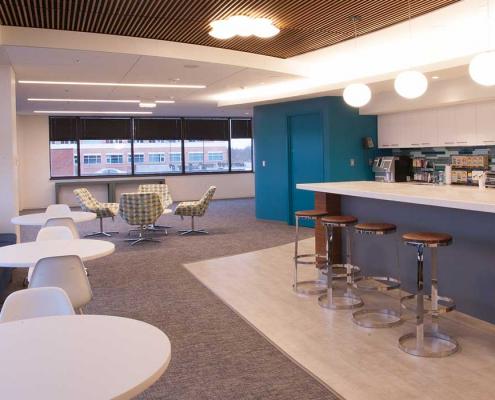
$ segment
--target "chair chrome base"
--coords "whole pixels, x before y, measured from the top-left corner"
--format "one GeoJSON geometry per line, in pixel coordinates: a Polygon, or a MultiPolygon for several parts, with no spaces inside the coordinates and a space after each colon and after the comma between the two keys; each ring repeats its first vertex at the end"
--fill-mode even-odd
{"type": "Polygon", "coordinates": [[[147,237],[137,237],[139,238],[125,239],[123,240],[127,242],[131,242],[130,244],[131,246],[136,244],[138,243],[145,242],[145,241],[161,243],[161,241],[153,238],[147,237]]]}
{"type": "Polygon", "coordinates": [[[367,291],[372,291],[385,292],[391,290],[400,288],[400,280],[387,276],[365,276],[355,282],[354,287],[360,290],[367,291]]]}
{"type": "Polygon", "coordinates": [[[437,332],[428,332],[424,334],[423,343],[418,340],[416,333],[409,333],[404,335],[399,338],[399,348],[409,354],[422,357],[437,357],[435,358],[445,357],[455,353],[459,350],[459,343],[453,338],[445,334],[437,332]]]}
{"type": "Polygon", "coordinates": [[[309,280],[307,281],[301,281],[296,283],[298,284],[293,285],[293,289],[296,293],[304,295],[313,295],[325,293],[327,290],[327,282],[324,280],[309,280]]]}
{"type": "Polygon", "coordinates": [[[117,234],[120,232],[116,231],[112,231],[108,232],[103,231],[99,232],[95,232],[88,234],[87,234],[83,237],[92,237],[99,236],[112,237],[112,234],[117,234]]]}
{"type": "MultiPolygon", "coordinates": [[[[347,272],[347,267],[345,263],[341,264],[332,264],[332,279],[335,280],[346,280],[348,275],[347,272]]],[[[353,277],[354,282],[355,281],[362,279],[359,275],[361,271],[360,267],[359,267],[355,265],[351,265],[351,267],[350,272],[353,277]]],[[[326,271],[325,274],[326,276],[326,271]]]]}
{"type": "Polygon", "coordinates": [[[354,323],[362,327],[369,328],[385,328],[392,327],[400,325],[403,321],[401,317],[400,313],[390,309],[373,309],[364,309],[353,312],[352,317],[354,323]]]}
{"type": "Polygon", "coordinates": [[[116,234],[120,233],[116,231],[111,231],[107,232],[103,230],[103,218],[100,218],[99,224],[100,226],[100,231],[91,233],[90,234],[86,234],[85,237],[103,236],[108,237],[112,237],[112,234],[116,234]]]}
{"type": "Polygon", "coordinates": [[[207,231],[203,229],[187,229],[185,230],[180,230],[178,231],[180,235],[185,235],[197,233],[198,234],[208,234],[208,231],[207,231]]]}
{"type": "Polygon", "coordinates": [[[360,307],[364,305],[364,304],[361,298],[351,293],[346,292],[338,295],[332,295],[326,294],[319,296],[318,301],[319,305],[324,308],[335,310],[348,309],[352,309],[360,307]]]}

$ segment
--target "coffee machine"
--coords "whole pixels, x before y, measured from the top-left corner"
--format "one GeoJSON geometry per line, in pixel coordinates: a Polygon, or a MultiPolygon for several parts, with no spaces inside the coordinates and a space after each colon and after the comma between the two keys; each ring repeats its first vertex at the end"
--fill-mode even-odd
{"type": "Polygon", "coordinates": [[[412,163],[411,158],[407,156],[383,156],[381,157],[375,157],[373,164],[373,171],[375,175],[375,181],[382,182],[404,182],[409,180],[411,175],[412,163]]]}

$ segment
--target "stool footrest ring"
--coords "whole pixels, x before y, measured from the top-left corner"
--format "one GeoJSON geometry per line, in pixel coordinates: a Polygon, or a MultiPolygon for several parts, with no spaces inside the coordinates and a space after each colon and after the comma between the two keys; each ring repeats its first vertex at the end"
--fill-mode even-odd
{"type": "MultiPolygon", "coordinates": [[[[332,279],[335,280],[339,280],[346,279],[347,277],[347,269],[345,264],[332,264],[332,279]]],[[[354,275],[354,280],[356,281],[360,279],[361,279],[361,277],[356,275],[360,274],[361,270],[358,266],[352,265],[352,267],[351,274],[354,275]]],[[[327,275],[326,271],[322,274],[327,275]]]]}
{"type": "MultiPolygon", "coordinates": [[[[452,298],[442,296],[438,296],[438,308],[437,313],[442,314],[450,312],[456,309],[456,305],[452,298]]],[[[409,311],[416,311],[416,303],[410,300],[415,300],[417,295],[416,294],[413,294],[402,297],[400,301],[401,307],[409,311]],[[408,302],[413,303],[408,305],[408,302]]],[[[430,308],[425,307],[424,312],[429,315],[435,312],[430,308]]],[[[426,301],[431,302],[431,295],[423,295],[426,301]]]]}
{"type": "Polygon", "coordinates": [[[385,292],[391,290],[400,288],[400,280],[387,276],[364,276],[359,280],[354,283],[353,286],[358,289],[365,291],[374,291],[385,292]],[[374,286],[366,285],[371,282],[376,283],[374,286]]]}
{"type": "Polygon", "coordinates": [[[321,255],[317,254],[301,254],[292,258],[297,264],[310,265],[314,265],[318,267],[316,268],[322,269],[327,267],[327,260],[326,256],[321,255]],[[314,258],[314,260],[306,261],[303,259],[307,259],[305,258],[314,258]],[[318,261],[318,258],[322,259],[320,260],[322,261],[318,261]]]}

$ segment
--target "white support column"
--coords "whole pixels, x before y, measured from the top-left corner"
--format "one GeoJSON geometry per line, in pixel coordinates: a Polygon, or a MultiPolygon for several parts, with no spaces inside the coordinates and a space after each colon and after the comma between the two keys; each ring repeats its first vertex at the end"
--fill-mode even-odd
{"type": "Polygon", "coordinates": [[[19,213],[18,169],[18,161],[16,116],[15,74],[10,65],[0,65],[0,233],[12,233],[16,232],[16,227],[10,223],[10,219],[19,213]]]}

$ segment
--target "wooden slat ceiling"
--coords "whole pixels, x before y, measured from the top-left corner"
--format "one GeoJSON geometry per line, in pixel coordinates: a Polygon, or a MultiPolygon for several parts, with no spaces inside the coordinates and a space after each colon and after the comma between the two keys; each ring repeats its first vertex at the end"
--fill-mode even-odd
{"type": "MultiPolygon", "coordinates": [[[[348,19],[356,14],[362,18],[357,24],[358,36],[407,20],[409,14],[408,0],[181,0],[0,0],[0,24],[5,25],[90,32],[156,39],[223,48],[283,58],[287,58],[342,42],[355,36],[353,25],[348,19]],[[209,24],[212,20],[225,18],[232,15],[245,15],[272,19],[281,30],[280,34],[271,39],[247,38],[235,38],[228,40],[218,40],[208,35],[209,24]]],[[[410,0],[410,17],[415,17],[454,3],[460,0],[410,0]]]]}

